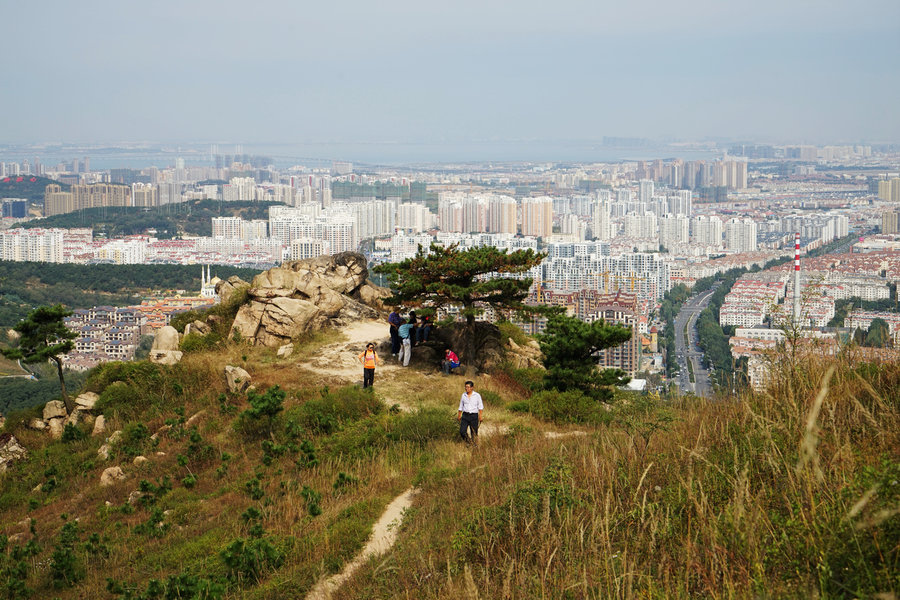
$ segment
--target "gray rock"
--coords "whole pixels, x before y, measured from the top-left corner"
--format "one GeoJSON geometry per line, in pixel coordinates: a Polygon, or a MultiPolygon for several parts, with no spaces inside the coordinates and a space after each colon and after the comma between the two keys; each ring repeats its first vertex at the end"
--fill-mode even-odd
{"type": "Polygon", "coordinates": [[[104,460],[109,460],[109,456],[110,448],[109,444],[102,444],[98,449],[97,453],[100,458],[104,460]]]}
{"type": "Polygon", "coordinates": [[[226,383],[232,393],[241,393],[245,391],[250,384],[251,378],[247,371],[239,367],[228,365],[226,365],[224,369],[224,375],[226,383]]]}
{"type": "Polygon", "coordinates": [[[47,429],[47,423],[42,420],[37,418],[33,418],[28,422],[27,427],[34,430],[42,431],[47,429]]]}
{"type": "Polygon", "coordinates": [[[104,470],[100,479],[100,485],[103,487],[107,487],[112,485],[119,481],[123,480],[127,477],[121,467],[117,466],[113,466],[104,470]]]}
{"type": "Polygon", "coordinates": [[[11,433],[0,434],[0,472],[5,472],[10,464],[16,461],[21,460],[27,457],[27,451],[11,433]]]}
{"type": "Polygon", "coordinates": [[[106,423],[104,415],[100,415],[95,418],[92,432],[92,436],[96,436],[100,435],[104,433],[106,429],[106,423]]]}
{"type": "Polygon", "coordinates": [[[133,459],[133,464],[135,467],[139,467],[144,464],[148,462],[147,458],[141,455],[137,456],[133,459]]]}
{"type": "Polygon", "coordinates": [[[186,326],[185,331],[185,335],[194,334],[201,335],[205,335],[210,333],[211,329],[210,325],[200,320],[196,320],[186,326]]]}
{"type": "Polygon", "coordinates": [[[179,363],[183,356],[183,352],[178,350],[151,350],[149,355],[150,361],[156,364],[166,365],[170,366],[179,363]]]}
{"type": "Polygon", "coordinates": [[[84,411],[89,411],[93,409],[99,397],[99,395],[93,392],[85,392],[76,397],[75,402],[76,407],[84,411]]]}
{"type": "Polygon", "coordinates": [[[61,417],[51,418],[48,422],[47,420],[50,436],[54,439],[60,439],[64,431],[66,419],[61,417]]]}
{"type": "Polygon", "coordinates": [[[161,328],[157,333],[154,339],[151,351],[176,351],[179,349],[180,339],[180,335],[174,327],[168,325],[161,328]]]}
{"type": "MultiPolygon", "coordinates": [[[[185,423],[185,427],[188,428],[195,426],[202,419],[206,416],[206,410],[200,410],[189,418],[185,423]]],[[[246,376],[249,377],[249,375],[246,376]]]]}
{"type": "Polygon", "coordinates": [[[65,417],[68,415],[64,402],[60,400],[55,400],[53,401],[47,402],[43,410],[43,420],[48,421],[51,419],[59,417],[65,417]]]}
{"type": "Polygon", "coordinates": [[[290,356],[293,352],[294,348],[293,344],[289,343],[279,347],[276,353],[277,357],[281,358],[285,358],[290,356]]]}

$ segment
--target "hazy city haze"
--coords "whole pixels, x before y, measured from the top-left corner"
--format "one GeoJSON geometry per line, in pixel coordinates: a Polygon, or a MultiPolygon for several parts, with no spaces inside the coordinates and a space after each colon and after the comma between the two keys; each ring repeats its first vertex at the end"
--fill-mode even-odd
{"type": "Polygon", "coordinates": [[[728,3],[708,0],[681,2],[456,2],[437,5],[407,1],[322,3],[205,1],[184,3],[165,0],[152,3],[104,2],[7,3],[0,49],[8,61],[0,102],[6,116],[1,142],[106,142],[123,140],[268,142],[321,141],[443,141],[542,139],[599,139],[605,136],[698,139],[706,137],[811,142],[900,140],[900,24],[900,3],[891,0],[728,3]]]}

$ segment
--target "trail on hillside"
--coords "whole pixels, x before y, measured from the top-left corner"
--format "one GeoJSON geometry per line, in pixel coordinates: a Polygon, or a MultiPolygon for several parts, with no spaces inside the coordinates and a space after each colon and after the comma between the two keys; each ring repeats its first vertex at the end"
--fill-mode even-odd
{"type": "MultiPolygon", "coordinates": [[[[367,342],[373,342],[377,345],[389,336],[388,326],[384,321],[367,320],[358,322],[340,330],[347,339],[324,346],[318,350],[317,356],[309,361],[309,365],[324,374],[345,378],[353,381],[362,379],[362,367],[358,358],[359,354],[364,351],[367,342]]],[[[382,373],[394,371],[400,368],[396,362],[391,363],[391,357],[379,354],[380,363],[376,369],[376,373],[382,373]]]]}
{"type": "Polygon", "coordinates": [[[390,503],[374,527],[371,536],[362,550],[351,562],[347,563],[341,572],[319,582],[307,596],[307,600],[329,600],[332,594],[372,557],[383,555],[394,545],[405,512],[411,505],[416,492],[416,488],[409,488],[390,503]]]}
{"type": "MultiPolygon", "coordinates": [[[[346,564],[341,572],[319,581],[307,596],[307,600],[327,600],[371,558],[385,554],[394,546],[405,511],[411,506],[418,489],[411,487],[392,500],[374,526],[368,542],[352,561],[346,564]]],[[[354,381],[361,380],[361,367],[358,356],[369,342],[379,343],[389,337],[388,327],[383,321],[362,321],[341,330],[346,339],[323,347],[318,351],[318,356],[309,362],[310,366],[321,373],[354,381]]],[[[482,423],[479,427],[479,439],[505,434],[510,428],[504,424],[482,423]]],[[[382,377],[390,377],[402,368],[388,356],[378,355],[382,362],[375,371],[382,377]]],[[[587,434],[582,431],[559,432],[547,431],[544,436],[553,439],[587,434]]],[[[463,460],[473,449],[461,443],[455,460],[463,460]]],[[[384,397],[385,402],[390,405],[395,404],[405,411],[411,410],[410,406],[391,397],[384,397]]]]}

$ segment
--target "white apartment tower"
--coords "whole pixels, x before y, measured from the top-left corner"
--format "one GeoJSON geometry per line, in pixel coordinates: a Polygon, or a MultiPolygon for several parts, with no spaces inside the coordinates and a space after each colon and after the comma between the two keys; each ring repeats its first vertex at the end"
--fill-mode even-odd
{"type": "Polygon", "coordinates": [[[551,197],[538,197],[536,198],[525,198],[522,202],[522,235],[526,236],[543,237],[547,237],[552,234],[553,216],[553,202],[551,197]]]}
{"type": "Polygon", "coordinates": [[[721,247],[723,234],[723,226],[722,222],[718,217],[712,216],[701,215],[691,219],[691,242],[702,245],[708,246],[721,247]]]}
{"type": "Polygon", "coordinates": [[[757,224],[751,219],[743,219],[733,218],[728,221],[725,228],[726,248],[733,252],[748,252],[757,250],[757,224]]]}

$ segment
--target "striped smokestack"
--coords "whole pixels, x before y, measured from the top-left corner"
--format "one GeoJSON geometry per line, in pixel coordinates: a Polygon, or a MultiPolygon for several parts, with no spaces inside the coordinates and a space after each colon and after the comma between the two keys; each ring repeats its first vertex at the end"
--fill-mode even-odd
{"type": "Polygon", "coordinates": [[[793,324],[798,325],[800,321],[800,232],[795,233],[795,250],[794,273],[793,311],[793,324]]]}

